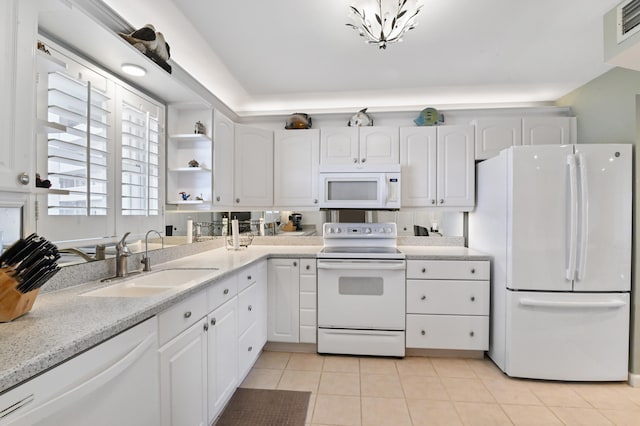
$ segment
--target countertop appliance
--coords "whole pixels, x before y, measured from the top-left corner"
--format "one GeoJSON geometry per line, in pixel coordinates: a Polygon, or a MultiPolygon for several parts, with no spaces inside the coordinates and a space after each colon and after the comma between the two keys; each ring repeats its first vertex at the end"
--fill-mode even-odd
{"type": "Polygon", "coordinates": [[[396,210],[400,208],[401,181],[400,164],[394,164],[384,165],[372,164],[364,166],[321,166],[319,172],[319,207],[323,209],[353,209],[376,210],[396,210]]]}
{"type": "Polygon", "coordinates": [[[477,205],[475,211],[469,214],[469,247],[492,254],[491,328],[489,356],[508,376],[539,379],[585,381],[626,380],[628,376],[631,253],[632,159],[631,145],[609,144],[581,144],[577,145],[548,145],[512,147],[477,165],[477,205]]]}
{"type": "Polygon", "coordinates": [[[318,330],[317,349],[319,353],[389,356],[403,357],[405,352],[405,274],[406,266],[405,255],[396,248],[397,229],[395,223],[325,223],[323,227],[324,246],[317,258],[318,282],[318,330]]]}

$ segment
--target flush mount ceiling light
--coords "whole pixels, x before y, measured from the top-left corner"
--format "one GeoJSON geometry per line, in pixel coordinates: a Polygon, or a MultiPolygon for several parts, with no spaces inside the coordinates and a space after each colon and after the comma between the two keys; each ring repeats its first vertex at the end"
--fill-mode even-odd
{"type": "Polygon", "coordinates": [[[353,22],[345,24],[358,31],[360,35],[365,38],[367,43],[378,45],[379,49],[386,49],[387,45],[392,43],[401,42],[404,34],[409,30],[413,29],[417,25],[416,18],[422,8],[418,0],[364,0],[355,5],[350,5],[350,12],[349,16],[353,22]]]}
{"type": "Polygon", "coordinates": [[[122,71],[127,74],[133,76],[140,77],[146,75],[146,69],[140,66],[133,64],[122,64],[121,67],[122,71]]]}

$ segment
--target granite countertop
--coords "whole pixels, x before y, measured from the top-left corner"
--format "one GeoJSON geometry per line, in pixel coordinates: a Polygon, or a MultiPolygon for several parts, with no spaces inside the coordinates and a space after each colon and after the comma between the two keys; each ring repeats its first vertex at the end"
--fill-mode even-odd
{"type": "MultiPolygon", "coordinates": [[[[102,297],[84,297],[80,295],[91,290],[120,282],[103,283],[98,280],[42,294],[36,300],[31,312],[11,322],[0,324],[0,393],[74,356],[159,313],[181,300],[206,288],[220,279],[258,260],[273,257],[315,257],[322,245],[252,245],[246,249],[238,251],[230,251],[221,247],[154,266],[153,271],[172,268],[207,267],[218,268],[204,282],[179,290],[148,297],[132,298],[102,297]]],[[[407,259],[478,260],[491,259],[484,254],[462,247],[412,246],[402,246],[398,248],[407,254],[407,259]]]]}

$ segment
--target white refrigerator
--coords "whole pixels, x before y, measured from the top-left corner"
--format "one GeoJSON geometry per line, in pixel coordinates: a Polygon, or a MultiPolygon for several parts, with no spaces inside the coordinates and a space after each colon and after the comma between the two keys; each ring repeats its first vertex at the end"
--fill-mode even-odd
{"type": "Polygon", "coordinates": [[[490,357],[507,375],[514,377],[577,381],[607,381],[628,380],[632,201],[632,145],[612,144],[516,146],[502,151],[499,156],[477,164],[477,207],[469,216],[468,229],[469,247],[492,254],[490,357]]]}

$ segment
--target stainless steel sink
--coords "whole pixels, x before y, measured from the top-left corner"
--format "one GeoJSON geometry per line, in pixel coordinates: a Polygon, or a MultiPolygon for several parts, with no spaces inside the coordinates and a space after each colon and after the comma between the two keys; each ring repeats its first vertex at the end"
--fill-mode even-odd
{"type": "Polygon", "coordinates": [[[171,291],[187,288],[193,285],[196,285],[214,276],[219,268],[174,268],[139,274],[134,276],[125,278],[113,285],[101,288],[83,294],[80,296],[95,297],[147,297],[171,291]]]}

